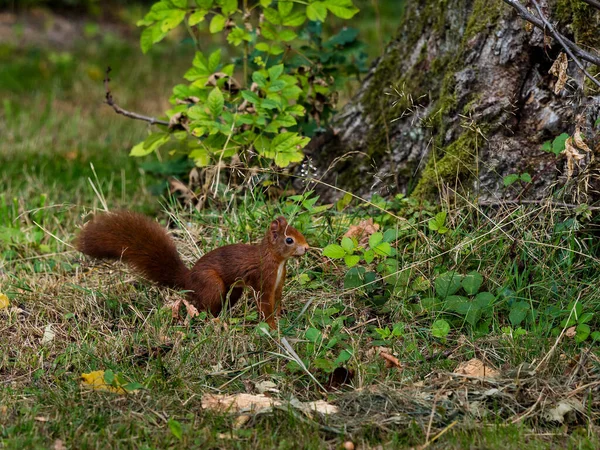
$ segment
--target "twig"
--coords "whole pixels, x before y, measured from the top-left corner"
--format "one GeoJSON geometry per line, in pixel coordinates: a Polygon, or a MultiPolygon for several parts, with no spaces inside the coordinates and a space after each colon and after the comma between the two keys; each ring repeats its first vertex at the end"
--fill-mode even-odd
{"type": "MultiPolygon", "coordinates": [[[[502,0],[515,9],[519,15],[521,17],[527,21],[541,29],[545,28],[544,22],[537,17],[533,15],[517,0],[502,0]]],[[[560,35],[565,44],[582,59],[594,64],[600,67],[600,56],[595,55],[586,51],[579,47],[576,43],[565,37],[556,31],[556,35],[560,35]]]]}
{"type": "Polygon", "coordinates": [[[544,23],[546,27],[550,32],[553,36],[560,44],[576,64],[591,81],[599,87],[600,87],[600,82],[589,73],[585,68],[581,62],[575,55],[570,47],[566,43],[561,35],[555,30],[553,26],[543,14],[539,5],[536,0],[531,0],[533,3],[540,17],[544,23]]]}
{"type": "MultiPolygon", "coordinates": [[[[558,208],[575,209],[581,205],[574,204],[554,201],[542,200],[530,200],[525,199],[521,200],[499,200],[495,201],[491,200],[480,200],[477,205],[484,206],[492,206],[515,205],[540,205],[557,207],[558,208]]],[[[586,206],[590,210],[600,210],[600,206],[586,206]]]]}
{"type": "Polygon", "coordinates": [[[116,113],[126,116],[126,117],[147,122],[151,125],[155,125],[155,124],[168,126],[169,122],[152,117],[143,115],[125,110],[116,104],[110,91],[109,86],[110,79],[109,74],[112,69],[109,67],[107,67],[106,74],[106,78],[104,79],[104,83],[106,92],[105,99],[105,103],[112,107],[116,113]]]}
{"type": "Polygon", "coordinates": [[[583,0],[583,1],[591,6],[596,7],[594,8],[600,9],[600,1],[596,0],[583,0]]]}

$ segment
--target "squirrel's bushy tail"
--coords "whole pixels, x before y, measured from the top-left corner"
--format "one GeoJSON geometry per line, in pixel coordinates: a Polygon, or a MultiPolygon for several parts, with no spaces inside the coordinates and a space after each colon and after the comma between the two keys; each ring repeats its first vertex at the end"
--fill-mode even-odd
{"type": "Polygon", "coordinates": [[[120,259],[132,266],[147,278],[162,285],[172,287],[184,287],[186,277],[189,270],[182,261],[172,239],[159,224],[143,215],[128,211],[118,211],[111,213],[97,215],[84,226],[76,241],[76,245],[79,251],[94,258],[113,259],[120,259]]]}

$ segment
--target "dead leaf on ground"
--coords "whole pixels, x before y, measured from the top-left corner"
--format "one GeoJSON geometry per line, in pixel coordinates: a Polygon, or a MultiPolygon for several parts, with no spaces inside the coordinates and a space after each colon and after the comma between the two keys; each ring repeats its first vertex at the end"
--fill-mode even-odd
{"type": "Polygon", "coordinates": [[[255,384],[255,388],[260,394],[264,394],[265,392],[278,393],[280,392],[275,383],[271,381],[263,381],[255,384]]]}
{"type": "Polygon", "coordinates": [[[400,362],[397,358],[390,354],[385,352],[379,352],[380,356],[385,359],[385,367],[389,369],[393,367],[395,367],[402,370],[402,366],[400,362]]]}
{"type": "Polygon", "coordinates": [[[36,416],[34,420],[40,422],[48,422],[50,419],[48,417],[42,416],[36,416]]]}
{"type": "Polygon", "coordinates": [[[55,332],[52,328],[52,324],[47,324],[44,330],[44,333],[42,338],[40,342],[42,345],[47,344],[53,341],[55,336],[55,332]]]}
{"type": "Polygon", "coordinates": [[[567,78],[568,59],[566,53],[561,52],[558,56],[549,70],[549,73],[557,77],[558,78],[555,84],[554,89],[554,94],[559,94],[566,84],[567,78]]]}
{"type": "MultiPolygon", "coordinates": [[[[283,402],[277,399],[271,398],[261,394],[256,395],[243,393],[229,395],[211,394],[205,394],[201,399],[202,408],[219,412],[223,412],[236,413],[250,411],[257,413],[276,407],[282,406],[283,402]]],[[[316,412],[323,414],[333,414],[339,411],[338,407],[321,400],[313,402],[301,402],[295,401],[289,402],[292,406],[308,414],[316,412]]]]}
{"type": "Polygon", "coordinates": [[[54,443],[52,448],[54,449],[52,450],[67,450],[67,447],[65,446],[63,441],[59,439],[56,439],[54,443]]]}
{"type": "Polygon", "coordinates": [[[268,397],[263,394],[254,395],[254,394],[239,393],[231,395],[209,394],[205,394],[202,398],[201,404],[203,409],[206,409],[221,412],[239,412],[249,410],[259,412],[272,407],[281,405],[282,403],[275,399],[268,397]]]}
{"type": "Polygon", "coordinates": [[[460,363],[454,371],[454,373],[459,374],[477,377],[494,378],[498,376],[499,372],[491,367],[487,366],[480,360],[476,358],[474,358],[468,361],[460,363]]]}
{"type": "Polygon", "coordinates": [[[574,411],[577,412],[577,411],[581,412],[584,411],[583,405],[576,399],[571,398],[571,399],[560,401],[557,406],[545,412],[544,416],[547,420],[555,422],[562,423],[565,421],[565,417],[570,413],[574,411]]]}
{"type": "Polygon", "coordinates": [[[576,327],[574,326],[569,328],[568,328],[565,333],[565,334],[568,338],[572,338],[576,336],[576,327]]]}
{"type": "Polygon", "coordinates": [[[348,230],[344,235],[344,237],[355,238],[358,242],[360,246],[367,246],[370,236],[378,231],[380,227],[379,224],[374,223],[373,218],[368,218],[370,219],[360,221],[358,225],[354,225],[350,226],[348,230]]]}
{"type": "Polygon", "coordinates": [[[107,384],[104,377],[105,373],[102,369],[97,371],[93,371],[89,373],[85,373],[81,374],[82,384],[83,385],[92,389],[95,390],[107,391],[120,394],[122,395],[127,394],[127,391],[120,386],[115,386],[107,384]]]}
{"type": "Polygon", "coordinates": [[[0,292],[0,309],[7,309],[10,304],[10,302],[6,294],[0,292]]]}
{"type": "Polygon", "coordinates": [[[573,136],[573,139],[577,147],[582,150],[589,153],[591,150],[589,146],[584,142],[580,127],[576,125],[576,130],[573,136]]]}
{"type": "Polygon", "coordinates": [[[573,138],[569,137],[565,142],[565,148],[562,153],[566,156],[567,160],[567,177],[570,178],[573,176],[576,164],[578,167],[578,161],[582,160],[585,156],[584,154],[580,153],[577,149],[573,144],[573,138]]]}

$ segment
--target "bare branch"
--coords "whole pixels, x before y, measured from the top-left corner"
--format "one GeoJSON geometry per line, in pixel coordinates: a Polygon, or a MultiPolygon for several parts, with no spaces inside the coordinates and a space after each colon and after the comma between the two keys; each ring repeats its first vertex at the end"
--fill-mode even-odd
{"type": "MultiPolygon", "coordinates": [[[[555,30],[556,34],[560,36],[566,45],[579,57],[584,60],[594,64],[600,67],[600,56],[595,55],[581,48],[574,42],[559,33],[555,30]]],[[[547,28],[542,20],[533,15],[517,0],[502,0],[515,9],[520,17],[541,29],[547,28]]],[[[591,1],[598,1],[596,0],[588,0],[591,1]]]]}
{"type": "Polygon", "coordinates": [[[585,68],[581,62],[574,54],[567,44],[565,42],[560,34],[556,31],[551,23],[547,19],[543,14],[539,5],[536,0],[531,0],[533,3],[540,17],[543,21],[547,28],[553,36],[560,44],[565,50],[569,56],[573,59],[576,64],[591,81],[599,87],[600,87],[600,82],[589,73],[585,68]]]}
{"type": "Polygon", "coordinates": [[[596,7],[594,8],[600,9],[600,1],[596,0],[583,0],[583,1],[591,6],[596,7]]]}
{"type": "Polygon", "coordinates": [[[169,125],[169,122],[165,121],[152,117],[143,115],[125,110],[119,106],[115,103],[112,95],[109,88],[109,84],[110,80],[109,75],[111,68],[107,66],[106,74],[106,78],[104,79],[104,83],[106,92],[105,99],[105,103],[112,107],[116,113],[126,116],[126,117],[147,122],[151,125],[169,125]]]}

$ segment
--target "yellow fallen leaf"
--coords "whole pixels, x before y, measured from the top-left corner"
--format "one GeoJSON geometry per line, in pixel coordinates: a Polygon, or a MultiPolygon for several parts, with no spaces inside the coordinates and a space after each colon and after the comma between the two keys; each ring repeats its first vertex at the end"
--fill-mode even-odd
{"type": "Polygon", "coordinates": [[[6,294],[0,292],[0,309],[4,309],[9,307],[8,306],[10,305],[10,302],[6,294]]]}
{"type": "Polygon", "coordinates": [[[81,376],[83,384],[88,386],[95,390],[102,390],[116,393],[121,394],[125,394],[128,392],[120,386],[113,386],[106,383],[104,377],[105,373],[103,370],[99,370],[88,373],[83,373],[81,376]]]}

